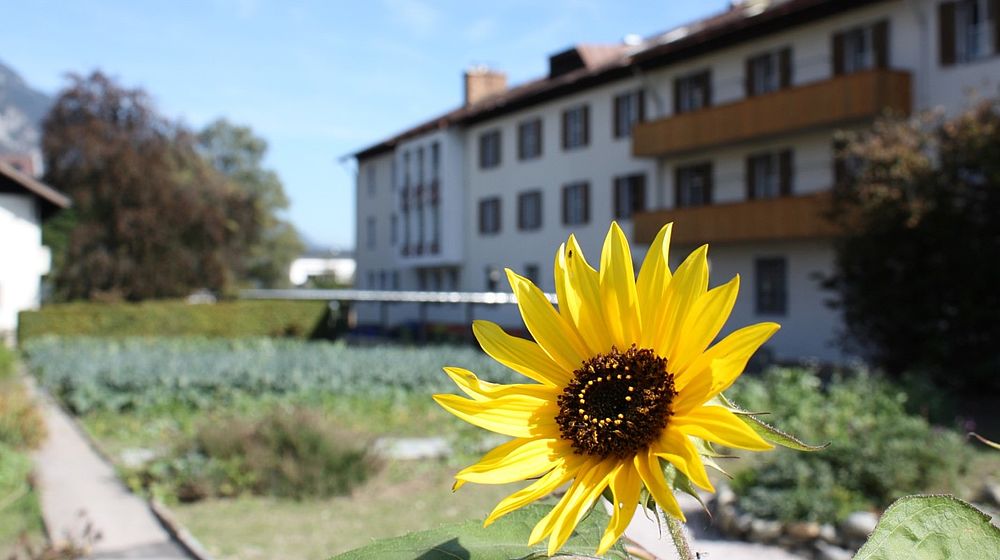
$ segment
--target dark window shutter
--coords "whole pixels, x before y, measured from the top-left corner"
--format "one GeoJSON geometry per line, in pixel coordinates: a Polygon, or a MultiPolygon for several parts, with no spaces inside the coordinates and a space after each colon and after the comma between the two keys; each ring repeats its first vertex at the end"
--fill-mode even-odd
{"type": "Polygon", "coordinates": [[[518,144],[518,159],[523,160],[526,156],[525,136],[531,132],[531,125],[527,123],[523,123],[519,125],[517,138],[518,144]]]}
{"type": "MultiPolygon", "coordinates": [[[[944,2],[938,5],[939,41],[940,64],[943,66],[953,65],[956,61],[956,17],[955,19],[956,6],[955,2],[944,2]]],[[[995,18],[1000,22],[1000,18],[995,18]]]]}
{"type": "Polygon", "coordinates": [[[681,78],[675,78],[673,92],[674,101],[673,105],[674,109],[673,111],[675,115],[681,112],[681,78]]]}
{"type": "Polygon", "coordinates": [[[781,196],[790,196],[792,193],[793,167],[793,154],[792,150],[785,150],[779,153],[779,185],[781,196]]]}
{"type": "Polygon", "coordinates": [[[791,48],[784,48],[779,53],[779,74],[780,86],[782,89],[791,87],[792,83],[792,73],[793,69],[792,64],[792,52],[791,48]]]}
{"type": "Polygon", "coordinates": [[[485,146],[486,142],[485,139],[485,135],[480,135],[479,140],[479,168],[485,168],[485,146]]]}
{"type": "Polygon", "coordinates": [[[994,29],[994,54],[1000,54],[1000,0],[991,0],[990,4],[990,8],[993,19],[994,29]]]}
{"type": "Polygon", "coordinates": [[[875,63],[875,67],[881,69],[889,68],[889,25],[887,20],[883,20],[874,24],[873,29],[873,42],[875,63]]]}
{"type": "Polygon", "coordinates": [[[485,201],[479,201],[479,232],[484,234],[486,229],[485,218],[485,201]]]}
{"type": "Polygon", "coordinates": [[[568,148],[568,111],[563,111],[561,119],[561,144],[564,149],[568,148]]]}
{"type": "Polygon", "coordinates": [[[617,218],[621,218],[623,214],[623,209],[621,203],[621,190],[623,187],[623,178],[614,178],[612,191],[614,215],[617,218]]]}
{"type": "Polygon", "coordinates": [[[581,110],[582,116],[582,128],[583,132],[582,136],[583,138],[582,145],[585,146],[589,144],[589,105],[584,105],[581,110]]]}
{"type": "Polygon", "coordinates": [[[682,207],[682,198],[681,193],[682,185],[681,187],[682,169],[676,167],[674,177],[674,207],[678,208],[682,207]]]}
{"type": "Polygon", "coordinates": [[[536,157],[540,157],[543,153],[544,149],[544,126],[542,118],[538,118],[535,122],[537,123],[534,128],[536,141],[536,157]]]}
{"type": "Polygon", "coordinates": [[[757,189],[756,182],[756,168],[757,160],[755,156],[748,156],[746,160],[746,200],[753,200],[756,196],[757,189]]]}
{"type": "Polygon", "coordinates": [[[621,108],[623,96],[616,96],[613,100],[612,127],[613,137],[618,138],[624,136],[624,132],[621,128],[621,108]]]}
{"type": "Polygon", "coordinates": [[[841,32],[836,32],[832,38],[832,57],[833,71],[834,75],[841,75],[845,72],[844,49],[844,34],[841,32]]]}
{"type": "Polygon", "coordinates": [[[754,78],[754,70],[753,72],[755,57],[746,58],[745,65],[745,96],[749,97],[753,96],[756,89],[754,78]]]}
{"type": "Polygon", "coordinates": [[[703,98],[703,107],[707,107],[712,105],[713,95],[712,96],[711,77],[711,72],[707,70],[701,75],[703,98]]]}
{"type": "Polygon", "coordinates": [[[705,191],[704,202],[707,205],[713,204],[714,200],[714,189],[712,169],[712,163],[703,164],[702,171],[704,178],[705,191]]]}
{"type": "Polygon", "coordinates": [[[590,202],[589,183],[583,183],[581,186],[581,190],[583,201],[583,218],[582,223],[589,223],[590,219],[590,202]]]}
{"type": "MultiPolygon", "coordinates": [[[[637,110],[638,122],[644,122],[646,117],[645,112],[645,99],[644,90],[640,89],[637,93],[637,101],[638,106],[637,110]]],[[[997,50],[1000,52],[1000,49],[997,50]]]]}
{"type": "Polygon", "coordinates": [[[636,185],[635,190],[632,194],[632,212],[643,212],[646,208],[646,187],[645,189],[646,177],[644,174],[635,176],[636,185]]]}

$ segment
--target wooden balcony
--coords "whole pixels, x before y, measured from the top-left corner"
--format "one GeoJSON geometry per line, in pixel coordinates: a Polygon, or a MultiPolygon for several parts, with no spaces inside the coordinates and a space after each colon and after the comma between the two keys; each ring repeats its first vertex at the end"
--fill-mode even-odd
{"type": "Polygon", "coordinates": [[[834,77],[830,79],[748,98],[736,102],[675,115],[658,120],[638,124],[633,131],[633,155],[641,157],[653,157],[676,154],[717,146],[747,141],[814,128],[843,125],[872,119],[887,110],[908,115],[911,109],[911,78],[908,72],[878,69],[834,77]]]}
{"type": "Polygon", "coordinates": [[[699,245],[703,243],[728,243],[804,239],[829,237],[836,231],[825,215],[830,203],[829,191],[814,194],[684,208],[656,210],[639,213],[633,216],[635,242],[646,244],[651,243],[660,228],[666,223],[673,222],[672,244],[699,245]]]}

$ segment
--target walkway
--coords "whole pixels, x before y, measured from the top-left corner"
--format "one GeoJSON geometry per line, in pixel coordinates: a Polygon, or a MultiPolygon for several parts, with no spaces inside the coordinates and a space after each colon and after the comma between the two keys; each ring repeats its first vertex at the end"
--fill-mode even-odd
{"type": "MultiPolygon", "coordinates": [[[[806,557],[793,554],[779,547],[726,539],[713,529],[710,520],[698,502],[692,497],[679,493],[677,497],[687,519],[686,527],[693,552],[698,553],[706,560],[805,560],[806,557]]],[[[672,560],[677,558],[671,539],[665,528],[662,540],[656,519],[646,517],[640,509],[626,530],[626,535],[645,549],[663,560],[672,560]]]]}
{"type": "Polygon", "coordinates": [[[54,542],[66,541],[67,535],[78,542],[88,522],[101,536],[92,549],[92,558],[98,560],[127,559],[158,560],[192,560],[190,556],[172,540],[152,513],[144,500],[132,494],[119,480],[113,468],[98,455],[68,416],[45,395],[39,394],[38,399],[48,427],[49,435],[44,445],[34,455],[43,518],[49,534],[54,542]]]}

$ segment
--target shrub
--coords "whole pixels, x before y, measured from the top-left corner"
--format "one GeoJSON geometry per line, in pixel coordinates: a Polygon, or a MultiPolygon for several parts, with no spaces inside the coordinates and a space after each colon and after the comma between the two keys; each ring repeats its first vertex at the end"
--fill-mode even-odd
{"type": "Polygon", "coordinates": [[[201,426],[193,440],[177,447],[172,456],[157,461],[125,476],[131,483],[161,493],[165,492],[182,501],[192,501],[211,496],[232,496],[248,492],[255,494],[297,498],[324,497],[349,493],[352,488],[365,481],[377,467],[377,462],[367,449],[367,442],[356,434],[343,430],[319,413],[300,408],[276,408],[257,420],[234,417],[216,419],[201,426]]]}
{"type": "Polygon", "coordinates": [[[0,442],[0,543],[7,543],[23,533],[38,533],[42,527],[39,505],[29,482],[32,465],[30,457],[0,442]]]}
{"type": "Polygon", "coordinates": [[[4,445],[19,449],[32,448],[36,447],[44,440],[46,433],[45,423],[23,385],[8,380],[0,382],[0,445],[4,445]]]}
{"type": "Polygon", "coordinates": [[[14,374],[15,358],[16,358],[15,353],[0,341],[0,381],[13,375],[14,374]]]}
{"type": "Polygon", "coordinates": [[[280,337],[303,338],[326,336],[332,323],[327,304],[321,301],[254,301],[222,302],[211,304],[191,304],[181,301],[154,301],[139,303],[77,303],[50,305],[36,311],[24,311],[19,314],[18,338],[22,343],[46,335],[109,337],[146,336],[192,336],[229,338],[248,337],[280,337]]]}
{"type": "Polygon", "coordinates": [[[860,509],[880,509],[904,495],[955,484],[970,456],[962,437],[954,432],[930,426],[923,418],[905,412],[906,394],[887,381],[862,372],[847,376],[835,376],[825,388],[814,371],[802,369],[771,369],[761,378],[749,378],[734,388],[731,395],[737,403],[751,410],[771,412],[775,423],[809,441],[828,441],[832,444],[822,452],[806,453],[778,450],[761,457],[761,462],[740,473],[734,481],[734,488],[741,497],[740,506],[758,516],[783,520],[839,521],[852,511],[860,509]]]}

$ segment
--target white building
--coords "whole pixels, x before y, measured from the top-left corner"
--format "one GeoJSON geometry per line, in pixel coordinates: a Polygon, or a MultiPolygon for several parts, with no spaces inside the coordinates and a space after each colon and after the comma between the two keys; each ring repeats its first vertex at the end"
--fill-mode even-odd
{"type": "Polygon", "coordinates": [[[70,198],[0,160],[0,341],[11,340],[16,332],[18,313],[23,310],[38,308],[40,301],[40,279],[50,271],[51,257],[48,248],[42,245],[41,223],[58,210],[70,206],[70,198]]]}
{"type": "MultiPolygon", "coordinates": [[[[713,283],[741,274],[741,293],[728,327],[772,319],[784,325],[768,346],[776,358],[844,359],[836,343],[840,323],[818,282],[833,269],[832,230],[821,214],[842,167],[834,156],[834,131],[865,126],[886,110],[903,114],[939,106],[952,113],[967,105],[969,88],[994,96],[1000,83],[1000,7],[998,0],[821,1],[822,0],[740,1],[727,11],[634,44],[580,45],[551,56],[549,76],[509,89],[502,73],[477,68],[465,74],[465,105],[357,152],[358,286],[363,288],[484,291],[507,290],[501,271],[506,265],[537,280],[542,289],[553,291],[552,264],[556,248],[573,232],[594,264],[610,221],[616,218],[630,236],[637,261],[663,223],[674,221],[673,265],[701,243],[709,243],[713,283]]],[[[519,326],[516,309],[482,309],[476,316],[519,326]]],[[[359,321],[378,322],[381,316],[362,307],[359,321]]],[[[442,320],[464,321],[463,314],[442,312],[442,320]]],[[[408,311],[397,311],[396,320],[409,318],[408,311]]]]}
{"type": "Polygon", "coordinates": [[[353,284],[356,264],[353,254],[346,252],[327,250],[309,251],[293,260],[289,268],[289,281],[296,286],[302,286],[312,278],[319,277],[330,278],[339,284],[348,285],[353,284]]]}

